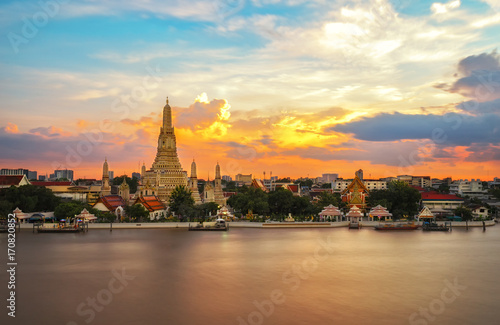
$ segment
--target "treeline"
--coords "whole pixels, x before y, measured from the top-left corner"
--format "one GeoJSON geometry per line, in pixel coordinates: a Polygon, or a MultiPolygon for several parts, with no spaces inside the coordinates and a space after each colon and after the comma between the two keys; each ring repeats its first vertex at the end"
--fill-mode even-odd
{"type": "Polygon", "coordinates": [[[32,185],[23,185],[25,186],[16,187],[12,186],[8,188],[0,189],[0,216],[3,218],[14,211],[17,207],[24,212],[53,211],[60,203],[60,198],[56,197],[51,190],[46,188],[32,185]]]}
{"type": "Polygon", "coordinates": [[[240,215],[244,216],[251,212],[254,215],[259,215],[275,217],[282,217],[286,216],[290,213],[295,217],[301,217],[312,216],[317,217],[319,212],[326,206],[330,204],[343,208],[346,204],[340,200],[340,194],[325,192],[321,193],[318,201],[313,202],[307,197],[294,196],[291,192],[283,188],[279,188],[275,191],[267,193],[259,189],[250,187],[249,188],[243,187],[241,192],[230,197],[227,202],[240,215]]]}

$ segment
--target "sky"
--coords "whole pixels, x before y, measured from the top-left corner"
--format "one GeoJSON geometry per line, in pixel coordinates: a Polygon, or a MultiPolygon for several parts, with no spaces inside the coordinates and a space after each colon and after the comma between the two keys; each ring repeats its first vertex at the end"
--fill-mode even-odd
{"type": "Polygon", "coordinates": [[[441,178],[447,177],[489,180],[500,176],[500,42],[500,0],[434,2],[430,1],[392,0],[351,1],[305,0],[74,0],[4,1],[0,5],[0,168],[26,168],[44,174],[65,168],[75,170],[75,178],[100,178],[105,157],[116,176],[139,171],[143,163],[150,169],[155,156],[162,111],[167,95],[172,108],[179,158],[184,169],[189,172],[191,161],[196,160],[199,178],[213,177],[218,161],[223,175],[252,174],[258,178],[265,176],[317,177],[324,173],[338,173],[340,177],[352,178],[356,170],[362,168],[366,179],[408,174],[441,178]]]}

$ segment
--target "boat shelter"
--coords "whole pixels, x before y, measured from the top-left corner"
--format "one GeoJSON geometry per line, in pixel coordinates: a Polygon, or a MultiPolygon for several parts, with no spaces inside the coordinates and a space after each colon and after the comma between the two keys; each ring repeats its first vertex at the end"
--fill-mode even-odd
{"type": "Polygon", "coordinates": [[[362,220],[363,214],[360,209],[356,206],[352,206],[350,209],[350,211],[346,214],[347,220],[353,223],[357,223],[362,220]]]}
{"type": "Polygon", "coordinates": [[[429,223],[435,221],[435,216],[427,206],[424,206],[423,208],[418,215],[417,218],[418,221],[429,222],[429,223]]]}
{"type": "Polygon", "coordinates": [[[75,216],[78,220],[79,219],[86,221],[94,221],[98,218],[93,214],[92,214],[85,208],[84,208],[81,213],[75,216]]]}
{"type": "Polygon", "coordinates": [[[372,220],[372,222],[375,217],[378,217],[379,220],[382,220],[387,221],[387,218],[391,218],[392,217],[392,213],[391,213],[384,207],[380,205],[378,205],[376,206],[370,210],[369,215],[369,216],[372,220]]]}
{"type": "Polygon", "coordinates": [[[339,220],[339,216],[342,217],[342,214],[340,210],[336,207],[330,204],[330,205],[327,206],[323,208],[323,209],[319,214],[320,218],[324,220],[328,219],[329,220],[331,221],[334,216],[336,222],[340,221],[339,220]]]}

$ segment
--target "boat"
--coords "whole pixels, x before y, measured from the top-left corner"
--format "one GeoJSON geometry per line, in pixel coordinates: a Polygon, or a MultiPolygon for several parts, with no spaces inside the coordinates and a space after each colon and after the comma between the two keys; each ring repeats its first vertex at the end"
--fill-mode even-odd
{"type": "Polygon", "coordinates": [[[417,225],[413,223],[385,223],[381,224],[378,224],[380,225],[374,227],[375,230],[390,231],[404,231],[415,230],[419,228],[419,225],[417,225]]]}
{"type": "Polygon", "coordinates": [[[449,231],[451,227],[446,225],[446,224],[439,225],[436,223],[424,223],[422,226],[422,230],[425,231],[449,231]]]}
{"type": "Polygon", "coordinates": [[[218,219],[214,222],[209,222],[197,223],[196,226],[191,226],[191,224],[189,225],[188,230],[191,231],[227,231],[229,228],[229,226],[224,219],[218,219]]]}
{"type": "Polygon", "coordinates": [[[72,223],[61,221],[57,223],[37,223],[33,224],[33,231],[37,230],[38,233],[72,233],[83,232],[88,231],[88,222],[76,221],[72,223]]]}

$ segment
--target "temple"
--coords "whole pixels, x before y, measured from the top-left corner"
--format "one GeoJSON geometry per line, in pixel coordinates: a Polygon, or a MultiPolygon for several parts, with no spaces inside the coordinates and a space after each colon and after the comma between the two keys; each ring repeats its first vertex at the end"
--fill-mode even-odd
{"type": "Polygon", "coordinates": [[[142,169],[141,191],[141,195],[156,195],[162,202],[167,203],[173,190],[179,185],[188,186],[187,177],[187,173],[182,168],[177,154],[176,139],[172,122],[172,112],[167,97],[166,104],[163,109],[163,121],[158,139],[157,150],[157,154],[150,170],[142,169]]]}
{"type": "Polygon", "coordinates": [[[342,201],[346,202],[350,208],[357,207],[364,213],[366,206],[365,200],[369,192],[369,191],[362,181],[359,176],[360,176],[359,171],[355,173],[355,177],[351,183],[341,193],[342,201]]]}

